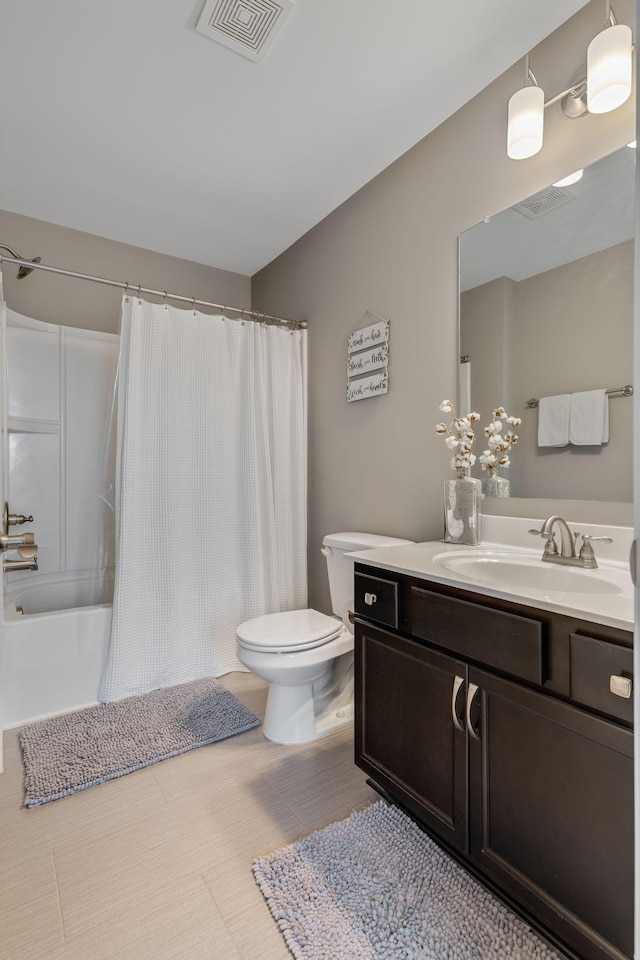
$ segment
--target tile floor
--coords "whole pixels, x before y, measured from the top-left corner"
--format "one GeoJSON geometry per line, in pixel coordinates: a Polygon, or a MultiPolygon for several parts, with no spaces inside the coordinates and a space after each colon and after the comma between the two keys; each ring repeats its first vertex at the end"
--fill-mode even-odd
{"type": "MultiPolygon", "coordinates": [[[[0,960],[229,960],[290,960],[290,956],[250,872],[253,859],[365,806],[377,797],[353,762],[353,729],[349,726],[317,742],[297,748],[266,742],[260,728],[163,762],[39,808],[23,809],[23,770],[16,730],[4,735],[5,772],[0,775],[0,960]]],[[[261,718],[264,712],[267,684],[250,674],[234,673],[220,679],[234,694],[261,718]]]]}

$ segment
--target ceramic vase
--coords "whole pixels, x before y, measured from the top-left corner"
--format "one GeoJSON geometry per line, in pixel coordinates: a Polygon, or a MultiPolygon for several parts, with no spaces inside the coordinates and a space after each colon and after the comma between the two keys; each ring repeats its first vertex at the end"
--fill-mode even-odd
{"type": "Polygon", "coordinates": [[[480,480],[471,477],[463,470],[459,470],[457,477],[444,481],[444,513],[445,529],[444,538],[445,542],[475,545],[481,543],[481,515],[480,506],[482,495],[482,484],[480,480]]]}

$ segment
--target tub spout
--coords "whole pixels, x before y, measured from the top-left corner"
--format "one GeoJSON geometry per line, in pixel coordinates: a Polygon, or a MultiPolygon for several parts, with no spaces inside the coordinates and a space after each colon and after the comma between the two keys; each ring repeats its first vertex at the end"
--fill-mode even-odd
{"type": "Polygon", "coordinates": [[[37,545],[30,545],[28,546],[20,546],[16,548],[18,555],[18,559],[3,558],[3,572],[24,571],[31,570],[38,571],[37,554],[37,545]]]}

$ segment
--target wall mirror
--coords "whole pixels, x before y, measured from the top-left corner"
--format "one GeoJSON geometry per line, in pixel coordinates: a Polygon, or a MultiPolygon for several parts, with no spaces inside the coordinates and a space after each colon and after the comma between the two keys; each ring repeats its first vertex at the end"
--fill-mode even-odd
{"type": "MultiPolygon", "coordinates": [[[[633,292],[635,213],[635,150],[625,146],[586,168],[578,181],[569,185],[557,184],[465,231],[460,237],[460,350],[461,358],[460,403],[481,413],[483,427],[489,422],[493,408],[499,406],[523,420],[517,430],[520,442],[510,450],[511,465],[503,474],[509,479],[511,497],[632,502],[633,400],[616,393],[609,394],[609,442],[593,445],[542,446],[538,444],[538,408],[526,403],[544,397],[600,389],[613,390],[633,382],[633,292]]],[[[478,455],[487,447],[481,430],[474,451],[478,455]]],[[[478,462],[472,473],[485,478],[478,462]]]]}

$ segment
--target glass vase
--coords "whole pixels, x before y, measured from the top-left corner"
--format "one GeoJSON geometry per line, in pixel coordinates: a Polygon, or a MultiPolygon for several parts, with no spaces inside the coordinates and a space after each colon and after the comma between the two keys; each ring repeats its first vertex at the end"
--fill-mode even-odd
{"type": "Polygon", "coordinates": [[[481,483],[482,487],[482,497],[510,497],[510,481],[506,478],[499,476],[495,468],[489,468],[487,477],[482,479],[481,483]]]}
{"type": "Polygon", "coordinates": [[[464,470],[459,470],[456,478],[444,481],[444,519],[445,523],[444,542],[457,543],[468,545],[475,545],[481,543],[481,515],[480,506],[482,495],[482,485],[480,480],[467,475],[464,470]]]}

